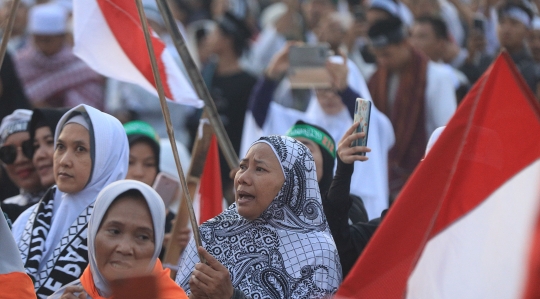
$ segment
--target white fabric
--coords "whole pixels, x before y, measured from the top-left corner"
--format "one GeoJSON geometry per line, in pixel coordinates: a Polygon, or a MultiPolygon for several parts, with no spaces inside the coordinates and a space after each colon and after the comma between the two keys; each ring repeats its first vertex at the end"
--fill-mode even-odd
{"type": "MultiPolygon", "coordinates": [[[[263,142],[271,146],[285,174],[285,180],[279,192],[262,214],[254,220],[248,220],[239,215],[235,203],[219,215],[201,225],[201,239],[205,248],[229,270],[233,286],[241,290],[250,298],[323,298],[335,292],[342,279],[341,268],[335,244],[330,234],[322,206],[313,158],[307,147],[292,138],[283,136],[270,136],[262,138],[255,143],[263,142]]],[[[176,282],[189,293],[189,280],[195,265],[199,261],[193,239],[189,244],[182,258],[176,282]]]]}
{"type": "MultiPolygon", "coordinates": [[[[355,162],[355,170],[352,177],[350,193],[357,195],[362,198],[370,219],[380,217],[382,211],[388,207],[389,190],[388,183],[388,152],[395,142],[394,132],[390,120],[372,104],[368,142],[368,146],[372,151],[367,154],[369,161],[365,162],[355,162]]],[[[312,98],[306,113],[294,109],[288,108],[274,102],[270,104],[266,120],[262,128],[258,127],[251,113],[247,110],[241,147],[241,156],[244,156],[251,143],[261,136],[273,134],[279,134],[283,135],[299,120],[318,125],[327,130],[338,145],[346,130],[352,125],[353,121],[346,107],[335,116],[326,115],[315,98],[312,98]]],[[[349,75],[348,79],[349,87],[371,102],[371,96],[362,76],[352,61],[348,60],[349,75]]]]}
{"type": "MultiPolygon", "coordinates": [[[[160,139],[160,166],[159,164],[160,171],[165,172],[175,177],[180,180],[173,155],[171,143],[170,143],[169,139],[160,139]]],[[[188,170],[190,166],[191,160],[191,156],[189,152],[185,146],[181,142],[176,141],[180,162],[183,169],[184,175],[187,175],[188,170]]],[[[180,203],[181,196],[178,200],[174,200],[168,207],[170,211],[176,214],[178,210],[180,203]]],[[[182,194],[182,188],[180,185],[179,194],[182,194]]]]}
{"type": "Polygon", "coordinates": [[[534,16],[532,23],[532,29],[535,30],[540,30],[540,17],[538,16],[534,16]]]}
{"type": "Polygon", "coordinates": [[[452,116],[457,108],[454,85],[452,79],[454,75],[451,69],[447,68],[440,64],[430,61],[427,67],[427,79],[425,97],[425,122],[426,136],[430,136],[438,127],[445,126],[452,116]]]}
{"type": "Polygon", "coordinates": [[[0,127],[0,147],[10,135],[19,132],[27,130],[28,123],[30,122],[33,112],[31,110],[23,109],[16,109],[13,113],[3,118],[0,127]]]}
{"type": "Polygon", "coordinates": [[[0,251],[1,255],[0,262],[0,275],[9,273],[14,272],[24,272],[24,268],[18,248],[14,240],[3,213],[2,209],[0,207],[0,251]]]}
{"type": "Polygon", "coordinates": [[[149,186],[143,183],[133,180],[121,180],[110,184],[99,193],[95,203],[93,212],[88,224],[88,247],[89,263],[95,285],[99,292],[103,297],[107,297],[111,296],[108,284],[102,276],[98,269],[95,252],[95,238],[103,218],[111,205],[118,196],[127,191],[133,189],[140,191],[146,201],[149,208],[152,219],[154,230],[154,238],[155,246],[151,262],[148,270],[151,271],[154,267],[161,250],[161,246],[164,238],[165,218],[165,209],[163,201],[157,192],[149,186]]]}
{"type": "Polygon", "coordinates": [[[464,45],[465,39],[465,34],[463,26],[460,19],[459,14],[455,6],[446,0],[439,0],[440,5],[441,9],[441,16],[447,25],[449,31],[451,35],[454,39],[456,44],[460,46],[464,45]]]}
{"type": "Polygon", "coordinates": [[[423,251],[408,281],[407,290],[407,298],[522,298],[527,280],[531,243],[536,225],[540,203],[539,198],[540,162],[538,160],[523,169],[489,196],[476,208],[456,221],[430,240],[423,251]]]}
{"type": "MultiPolygon", "coordinates": [[[[144,88],[153,94],[157,94],[156,90],[153,85],[149,82],[125,53],[118,41],[109,27],[105,18],[101,10],[96,1],[74,1],[73,17],[74,29],[74,54],[83,60],[97,72],[105,76],[114,78],[121,81],[136,84],[144,88]]],[[[165,49],[160,57],[155,57],[162,61],[165,68],[166,78],[162,78],[163,84],[168,85],[172,93],[173,101],[199,108],[203,107],[203,102],[199,98],[191,85],[176,64],[169,51],[165,49]]],[[[133,29],[134,24],[126,24],[127,29],[133,29]]],[[[135,31],[134,34],[141,34],[141,31],[135,31]]]]}
{"type": "MultiPolygon", "coordinates": [[[[59,136],[64,124],[75,111],[87,113],[91,123],[92,131],[90,135],[95,140],[90,144],[95,147],[91,149],[94,153],[90,180],[83,190],[74,194],[64,193],[57,189],[54,196],[54,206],[51,226],[45,244],[45,250],[42,261],[47,261],[50,257],[69,227],[86,208],[95,201],[97,195],[105,186],[126,176],[129,162],[129,146],[125,131],[121,123],[115,118],[87,105],[79,105],[66,113],[59,121],[55,135],[55,143],[59,136]]],[[[33,206],[19,216],[13,227],[14,238],[19,242],[26,224],[33,210],[33,206]]],[[[46,265],[42,263],[39,270],[43,269],[46,265]]]]}
{"type": "Polygon", "coordinates": [[[445,129],[445,125],[441,127],[437,128],[431,135],[429,139],[426,147],[425,156],[427,156],[429,152],[436,142],[444,130],[445,129]]]}
{"type": "Polygon", "coordinates": [[[84,118],[82,115],[78,115],[71,118],[63,125],[64,127],[68,124],[73,123],[78,124],[82,126],[87,130],[90,130],[90,127],[88,123],[84,118]]]}
{"type": "Polygon", "coordinates": [[[62,34],[67,32],[67,12],[65,8],[56,3],[50,3],[44,4],[37,5],[31,8],[29,13],[28,28],[29,33],[39,35],[53,35],[62,34]]]}

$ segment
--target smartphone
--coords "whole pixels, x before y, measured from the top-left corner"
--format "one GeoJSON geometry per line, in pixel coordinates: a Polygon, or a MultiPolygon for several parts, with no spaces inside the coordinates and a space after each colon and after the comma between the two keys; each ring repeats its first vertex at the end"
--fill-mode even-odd
{"type": "MultiPolygon", "coordinates": [[[[370,116],[371,110],[371,101],[360,98],[356,98],[354,121],[355,123],[359,122],[361,124],[357,128],[355,133],[365,132],[365,136],[356,140],[352,142],[351,146],[367,146],[369,127],[370,116]]],[[[357,154],[364,156],[367,154],[364,152],[357,154]]]]}
{"type": "Polygon", "coordinates": [[[290,66],[288,72],[288,77],[291,84],[291,88],[296,89],[323,88],[331,88],[331,78],[326,68],[326,62],[330,54],[330,45],[325,43],[314,45],[305,45],[291,46],[289,53],[289,60],[290,66]]]}
{"type": "Polygon", "coordinates": [[[160,195],[166,207],[168,207],[177,197],[181,188],[180,183],[178,179],[172,175],[165,172],[160,172],[157,176],[153,185],[154,190],[160,195]]]}
{"type": "Polygon", "coordinates": [[[482,19],[476,18],[473,21],[473,25],[474,29],[475,29],[483,33],[485,32],[484,23],[484,21],[482,19]]]}

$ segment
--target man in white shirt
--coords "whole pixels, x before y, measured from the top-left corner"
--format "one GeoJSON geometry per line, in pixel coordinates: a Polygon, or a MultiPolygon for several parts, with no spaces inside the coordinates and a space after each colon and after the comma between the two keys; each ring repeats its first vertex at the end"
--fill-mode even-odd
{"type": "Polygon", "coordinates": [[[428,137],[437,127],[444,126],[452,116],[456,108],[456,99],[452,80],[453,76],[451,70],[431,61],[426,55],[413,48],[407,39],[407,32],[400,19],[394,18],[377,22],[370,28],[368,33],[379,68],[371,78],[368,85],[374,102],[378,109],[389,117],[394,128],[396,138],[396,142],[389,154],[389,172],[391,199],[395,198],[423,156],[428,137]]]}

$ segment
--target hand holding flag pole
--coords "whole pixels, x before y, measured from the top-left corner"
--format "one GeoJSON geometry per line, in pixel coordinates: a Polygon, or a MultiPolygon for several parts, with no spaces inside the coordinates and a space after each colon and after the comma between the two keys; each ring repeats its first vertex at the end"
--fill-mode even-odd
{"type": "Polygon", "coordinates": [[[8,20],[8,23],[3,35],[2,40],[2,42],[0,46],[0,69],[2,65],[5,55],[7,51],[7,47],[11,34],[14,25],[15,17],[16,12],[19,5],[20,0],[13,0],[8,20]]]}
{"type": "Polygon", "coordinates": [[[215,105],[199,71],[189,52],[183,37],[180,32],[175,22],[169,6],[166,0],[156,0],[168,31],[171,36],[178,53],[182,60],[198,96],[205,102],[205,110],[212,125],[220,147],[230,169],[235,169],[238,165],[239,158],[235,152],[231,142],[220,118],[215,105]]]}
{"type": "MultiPolygon", "coordinates": [[[[188,208],[190,219],[195,241],[197,247],[202,246],[198,225],[194,211],[192,200],[180,161],[176,144],[169,111],[165,96],[163,85],[161,80],[157,63],[153,47],[151,42],[151,38],[146,17],[145,16],[141,0],[135,0],[144,35],[154,77],[163,115],[167,129],[167,131],[173,152],[174,157],[181,183],[184,197],[188,208]]],[[[199,257],[202,263],[206,262],[203,256],[199,255],[199,257]]]]}

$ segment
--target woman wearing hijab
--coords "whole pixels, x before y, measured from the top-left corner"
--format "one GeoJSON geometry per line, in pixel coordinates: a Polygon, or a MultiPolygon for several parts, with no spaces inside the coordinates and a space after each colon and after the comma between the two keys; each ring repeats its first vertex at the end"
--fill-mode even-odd
{"type": "Polygon", "coordinates": [[[131,179],[143,182],[148,185],[152,186],[156,177],[159,172],[160,144],[159,145],[160,140],[155,130],[147,123],[139,120],[135,120],[124,124],[124,128],[128,138],[130,148],[128,173],[125,179],[131,179]]]}
{"type": "MultiPolygon", "coordinates": [[[[299,141],[305,145],[311,152],[315,161],[317,177],[319,188],[323,202],[330,187],[334,176],[334,168],[336,157],[336,147],[335,142],[331,135],[324,129],[318,126],[301,121],[297,121],[294,126],[290,128],[286,135],[299,141]]],[[[352,194],[348,194],[351,200],[351,208],[348,214],[349,218],[353,223],[360,222],[368,222],[368,216],[365,208],[362,199],[352,194]]],[[[362,157],[362,161],[368,160],[366,157],[362,157]]]]}
{"type": "Polygon", "coordinates": [[[45,298],[63,286],[79,278],[88,263],[87,246],[87,224],[93,209],[96,196],[104,187],[113,182],[125,178],[127,172],[129,149],[126,134],[120,122],[111,116],[87,105],[79,105],[66,113],[60,120],[55,132],[55,150],[53,160],[53,172],[57,185],[50,188],[38,204],[28,209],[18,218],[13,227],[13,234],[19,248],[26,272],[33,279],[36,293],[39,298],[45,298]]]}
{"type": "Polygon", "coordinates": [[[221,214],[201,225],[200,229],[203,246],[197,249],[193,240],[189,244],[181,259],[176,281],[182,288],[192,293],[191,298],[227,296],[257,298],[323,298],[335,292],[341,281],[341,268],[336,248],[329,231],[322,207],[313,158],[307,147],[292,138],[283,136],[270,136],[261,138],[253,144],[245,157],[240,163],[240,169],[235,176],[234,183],[236,192],[234,204],[221,214]],[[198,263],[197,250],[207,258],[208,265],[198,263]]]}
{"type": "Polygon", "coordinates": [[[41,109],[37,108],[33,110],[32,118],[28,127],[28,132],[30,133],[31,147],[25,149],[32,157],[32,161],[40,178],[41,184],[46,188],[48,188],[55,184],[53,169],[54,141],[54,134],[57,125],[62,116],[67,112],[67,109],[41,109]]]}
{"type": "MultiPolygon", "coordinates": [[[[360,97],[371,101],[371,96],[364,79],[352,61],[344,61],[343,57],[335,56],[329,57],[326,68],[332,79],[330,89],[319,89],[311,91],[311,98],[306,111],[301,111],[281,105],[283,98],[288,98],[286,93],[279,93],[278,84],[280,79],[285,76],[289,67],[288,55],[291,44],[289,44],[273,58],[264,75],[255,86],[251,95],[242,138],[241,156],[245,153],[250,144],[260,136],[275,134],[282,135],[299,120],[315,123],[330,133],[334,140],[340,140],[348,127],[353,123],[353,119],[356,99],[360,97]]],[[[383,209],[388,208],[388,170],[387,154],[394,142],[394,132],[389,119],[372,104],[369,128],[369,145],[373,150],[370,154],[370,163],[356,163],[351,186],[351,193],[361,197],[365,205],[369,218],[378,217],[383,209]]]]}
{"type": "MultiPolygon", "coordinates": [[[[157,291],[152,298],[161,298],[179,299],[187,298],[185,293],[170,277],[170,270],[163,268],[158,258],[164,235],[165,209],[162,199],[152,188],[142,182],[131,180],[120,180],[109,185],[100,192],[95,203],[94,210],[88,224],[88,252],[90,259],[89,265],[84,271],[80,279],[59,290],[48,298],[80,298],[82,292],[87,298],[98,299],[111,298],[112,294],[111,286],[113,281],[126,278],[151,275],[156,279],[157,291]]],[[[130,284],[129,288],[138,288],[130,284]]]]}

